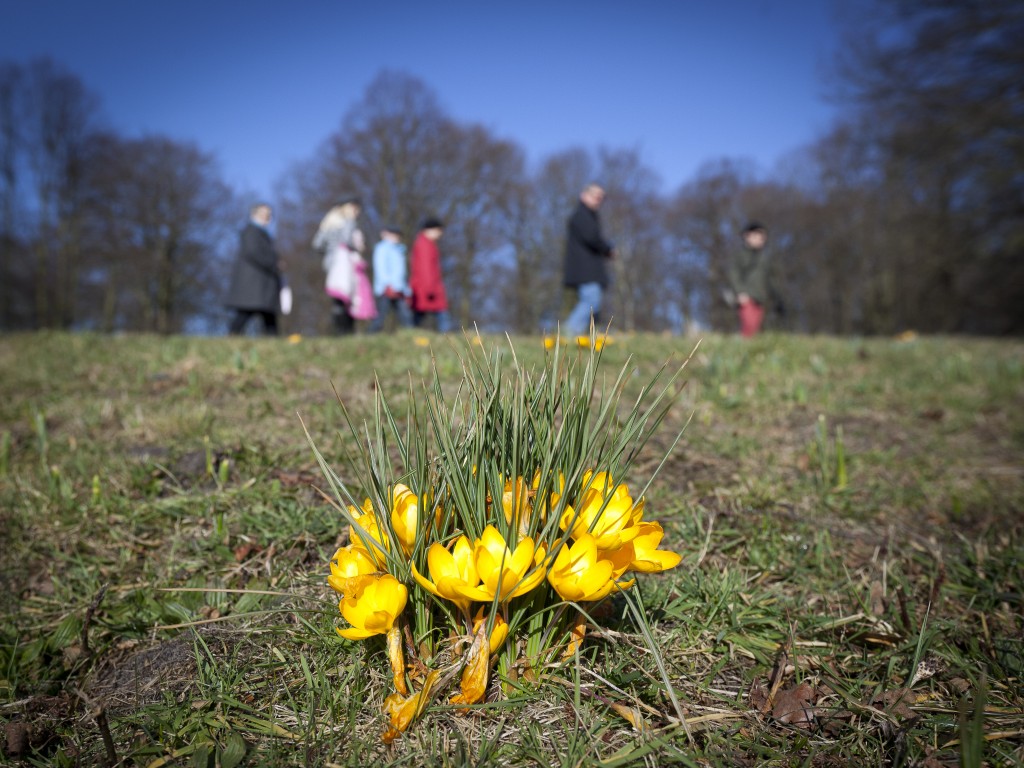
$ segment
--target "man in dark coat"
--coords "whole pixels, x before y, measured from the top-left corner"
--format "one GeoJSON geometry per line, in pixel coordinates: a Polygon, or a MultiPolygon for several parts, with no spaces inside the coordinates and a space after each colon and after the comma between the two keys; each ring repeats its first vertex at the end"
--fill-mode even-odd
{"type": "Polygon", "coordinates": [[[272,219],[272,208],[263,202],[251,207],[249,221],[240,233],[240,244],[225,305],[235,311],[229,327],[229,334],[240,334],[251,317],[258,315],[262,318],[264,335],[277,335],[277,315],[282,278],[279,263],[279,258],[267,229],[272,219]]]}
{"type": "Polygon", "coordinates": [[[568,221],[564,273],[564,285],[576,289],[577,303],[563,324],[567,332],[576,335],[589,334],[592,314],[596,320],[601,307],[603,294],[609,282],[606,262],[614,257],[613,245],[603,238],[597,211],[604,199],[604,190],[597,184],[591,183],[581,192],[578,205],[568,221]]]}

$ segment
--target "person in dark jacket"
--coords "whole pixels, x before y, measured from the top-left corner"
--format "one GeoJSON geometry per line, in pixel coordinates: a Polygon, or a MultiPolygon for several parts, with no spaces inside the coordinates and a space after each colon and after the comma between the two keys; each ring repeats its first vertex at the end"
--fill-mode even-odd
{"type": "Polygon", "coordinates": [[[241,231],[239,248],[225,305],[235,311],[228,331],[233,335],[242,333],[250,318],[257,315],[262,317],[264,335],[277,335],[277,315],[282,278],[278,256],[267,228],[272,219],[272,209],[268,204],[260,203],[250,208],[250,220],[241,231]]]}
{"type": "Polygon", "coordinates": [[[767,232],[764,226],[757,222],[751,222],[742,230],[743,250],[736,253],[730,266],[728,276],[738,314],[741,332],[744,337],[752,337],[760,331],[769,301],[774,301],[778,310],[781,306],[770,281],[768,255],[764,252],[767,241],[767,232]]]}
{"type": "Polygon", "coordinates": [[[604,199],[604,190],[597,184],[591,183],[581,192],[578,205],[568,220],[564,272],[564,286],[576,289],[577,303],[566,319],[564,326],[567,332],[576,335],[589,334],[591,316],[597,318],[601,308],[603,295],[608,285],[607,261],[615,257],[612,244],[602,236],[598,214],[598,210],[604,199]]]}

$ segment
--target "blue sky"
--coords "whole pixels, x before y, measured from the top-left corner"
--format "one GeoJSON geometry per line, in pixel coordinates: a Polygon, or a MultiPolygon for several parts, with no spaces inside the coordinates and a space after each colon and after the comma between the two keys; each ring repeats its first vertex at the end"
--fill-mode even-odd
{"type": "Polygon", "coordinates": [[[633,148],[661,175],[667,192],[691,179],[702,163],[722,157],[747,158],[766,171],[789,152],[811,141],[830,126],[836,111],[826,98],[824,73],[834,54],[839,35],[830,0],[665,0],[470,2],[365,2],[314,0],[204,0],[0,0],[0,58],[23,62],[47,54],[70,69],[101,97],[105,122],[127,136],[156,133],[193,141],[218,157],[227,180],[241,189],[272,198],[274,181],[296,161],[311,157],[377,73],[386,68],[414,74],[433,88],[447,113],[460,121],[480,123],[522,146],[532,162],[569,146],[633,148]]]}

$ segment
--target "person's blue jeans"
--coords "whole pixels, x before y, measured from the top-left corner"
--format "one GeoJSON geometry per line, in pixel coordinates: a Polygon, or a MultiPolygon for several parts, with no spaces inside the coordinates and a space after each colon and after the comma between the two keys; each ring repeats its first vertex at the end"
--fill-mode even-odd
{"type": "Polygon", "coordinates": [[[411,309],[409,308],[404,296],[390,297],[383,295],[376,296],[377,317],[372,322],[369,330],[374,333],[384,330],[387,325],[388,316],[393,314],[396,322],[387,329],[393,331],[397,327],[408,327],[412,325],[411,309]]]}
{"type": "Polygon", "coordinates": [[[565,329],[567,333],[574,335],[589,335],[592,315],[596,317],[600,311],[603,293],[603,288],[599,282],[582,283],[577,288],[577,303],[565,321],[565,329]]]}

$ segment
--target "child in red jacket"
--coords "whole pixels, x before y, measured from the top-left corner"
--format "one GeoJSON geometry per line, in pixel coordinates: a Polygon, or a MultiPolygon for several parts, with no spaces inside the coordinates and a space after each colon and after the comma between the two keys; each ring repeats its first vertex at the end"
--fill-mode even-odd
{"type": "Polygon", "coordinates": [[[443,234],[444,225],[438,218],[428,218],[423,223],[412,248],[410,270],[411,305],[413,312],[413,322],[416,327],[425,327],[429,318],[433,318],[432,322],[438,331],[443,333],[448,330],[448,306],[446,293],[442,278],[440,252],[437,243],[443,234]]]}

